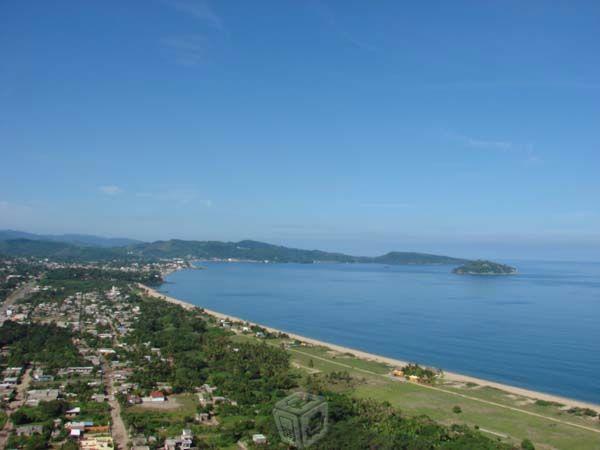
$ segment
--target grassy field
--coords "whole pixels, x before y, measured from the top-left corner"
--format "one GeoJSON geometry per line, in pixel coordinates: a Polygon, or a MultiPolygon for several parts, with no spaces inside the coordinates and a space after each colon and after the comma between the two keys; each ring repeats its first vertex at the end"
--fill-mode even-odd
{"type": "MultiPolygon", "coordinates": [[[[403,381],[389,375],[391,367],[381,363],[362,360],[346,354],[335,353],[324,347],[295,346],[288,348],[294,366],[306,372],[329,372],[345,370],[358,380],[351,394],[361,398],[371,398],[389,402],[408,415],[426,415],[444,424],[463,423],[478,428],[483,432],[504,442],[519,443],[526,437],[535,443],[537,449],[600,450],[600,419],[577,416],[566,412],[558,405],[539,405],[530,399],[509,394],[494,388],[442,382],[432,387],[403,381]],[[455,405],[460,407],[461,413],[453,412],[455,405]]],[[[252,336],[239,335],[234,338],[240,341],[255,340],[252,336]]],[[[280,346],[282,341],[269,339],[268,344],[280,346]]]]}

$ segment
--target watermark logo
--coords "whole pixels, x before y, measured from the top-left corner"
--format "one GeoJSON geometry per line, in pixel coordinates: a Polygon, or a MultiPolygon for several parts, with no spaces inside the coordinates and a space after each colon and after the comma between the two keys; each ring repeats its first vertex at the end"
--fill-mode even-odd
{"type": "Polygon", "coordinates": [[[278,430],[282,441],[298,448],[304,448],[309,446],[316,442],[326,434],[328,427],[328,406],[326,401],[322,397],[304,392],[297,392],[276,403],[273,412],[278,430]]]}

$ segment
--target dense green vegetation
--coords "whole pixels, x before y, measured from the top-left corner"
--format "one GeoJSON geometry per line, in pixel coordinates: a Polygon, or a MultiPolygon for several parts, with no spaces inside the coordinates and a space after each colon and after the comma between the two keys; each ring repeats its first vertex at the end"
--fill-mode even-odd
{"type": "Polygon", "coordinates": [[[368,262],[393,265],[415,264],[415,265],[438,264],[460,264],[468,262],[468,260],[446,256],[412,252],[390,252],[381,256],[370,258],[360,258],[366,260],[360,262],[368,262]]]}
{"type": "Polygon", "coordinates": [[[50,436],[50,429],[44,428],[43,434],[35,434],[30,437],[24,436],[20,437],[12,434],[8,442],[8,448],[14,449],[19,448],[25,450],[44,450],[48,448],[50,436]]]}
{"type": "MultiPolygon", "coordinates": [[[[246,439],[253,433],[259,432],[268,436],[271,445],[275,446],[280,442],[272,415],[274,404],[297,389],[304,389],[325,396],[329,402],[330,429],[326,437],[314,447],[320,449],[357,449],[368,448],[391,449],[510,449],[511,447],[492,440],[472,429],[462,426],[443,427],[427,417],[408,417],[388,404],[351,398],[346,391],[353,386],[354,380],[345,370],[324,375],[316,374],[303,378],[290,367],[289,353],[275,345],[242,339],[210,324],[207,317],[155,299],[139,298],[141,313],[127,341],[135,349],[129,357],[137,364],[132,380],[139,383],[143,394],[156,387],[159,382],[169,382],[176,392],[192,392],[194,387],[206,383],[219,388],[215,394],[234,400],[235,404],[225,404],[214,407],[219,422],[219,426],[207,428],[193,423],[192,416],[194,411],[187,403],[186,397],[178,397],[182,405],[177,411],[165,412],[133,406],[124,408],[123,417],[136,433],[166,435],[177,432],[183,425],[206,437],[206,442],[219,448],[233,445],[240,439],[246,439]],[[148,347],[160,348],[162,356],[174,364],[144,360],[148,347]]],[[[432,371],[415,366],[424,377],[432,371]]],[[[212,407],[205,408],[197,407],[197,412],[208,412],[212,407]]]]}
{"type": "Polygon", "coordinates": [[[428,368],[425,368],[417,364],[408,364],[401,369],[406,377],[413,376],[417,376],[421,381],[425,382],[432,383],[437,375],[436,372],[428,368]]]}
{"type": "Polygon", "coordinates": [[[0,328],[0,346],[8,345],[11,349],[6,363],[10,366],[22,366],[33,361],[45,364],[49,370],[56,369],[67,366],[74,366],[83,364],[83,360],[72,341],[73,335],[69,330],[50,324],[33,324],[23,325],[8,320],[0,328]]]}
{"type": "Polygon", "coordinates": [[[63,400],[52,400],[54,401],[40,402],[39,406],[35,407],[25,406],[14,412],[11,417],[11,421],[16,425],[21,425],[25,424],[50,422],[63,414],[70,408],[67,402],[63,400]]]}
{"type": "Polygon", "coordinates": [[[598,417],[598,413],[595,411],[589,408],[575,407],[573,407],[569,409],[566,412],[579,416],[598,417]]]}
{"type": "Polygon", "coordinates": [[[144,301],[140,303],[141,309],[141,317],[136,323],[134,331],[127,337],[126,342],[137,349],[129,355],[137,370],[130,380],[139,383],[144,392],[156,389],[156,382],[169,382],[177,392],[191,389],[206,378],[206,373],[202,370],[207,366],[202,354],[199,350],[204,344],[207,336],[205,323],[184,310],[160,301],[144,301]],[[157,358],[149,359],[145,358],[148,347],[161,349],[161,354],[165,357],[172,358],[173,364],[169,364],[157,358]]]}
{"type": "Polygon", "coordinates": [[[468,262],[461,266],[454,269],[453,273],[457,274],[486,275],[503,275],[516,273],[516,268],[506,265],[484,260],[478,260],[474,261],[468,262]]]}
{"type": "Polygon", "coordinates": [[[120,282],[138,282],[151,285],[162,283],[162,277],[158,271],[140,272],[142,271],[124,271],[116,269],[84,268],[62,268],[48,271],[45,276],[46,280],[53,284],[57,282],[72,281],[87,281],[95,283],[111,282],[115,283],[120,282]]]}

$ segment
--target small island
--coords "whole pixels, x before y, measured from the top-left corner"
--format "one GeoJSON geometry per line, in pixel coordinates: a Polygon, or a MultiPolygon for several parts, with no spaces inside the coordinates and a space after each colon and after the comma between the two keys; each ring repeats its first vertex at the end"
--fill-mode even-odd
{"type": "Polygon", "coordinates": [[[461,275],[508,275],[517,273],[517,269],[514,267],[485,260],[476,260],[467,263],[454,269],[453,273],[461,275]]]}

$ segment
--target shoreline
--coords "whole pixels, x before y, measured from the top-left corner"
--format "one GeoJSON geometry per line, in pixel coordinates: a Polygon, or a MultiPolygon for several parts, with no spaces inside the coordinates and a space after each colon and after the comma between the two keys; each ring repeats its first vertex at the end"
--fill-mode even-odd
{"type": "MultiPolygon", "coordinates": [[[[350,353],[359,359],[370,360],[390,365],[394,367],[407,365],[409,362],[338,345],[304,336],[267,326],[230,315],[207,309],[193,304],[164,294],[139,282],[139,287],[148,295],[154,298],[158,298],[182,307],[187,310],[199,309],[218,319],[227,319],[259,326],[273,333],[285,333],[291,338],[314,345],[326,347],[341,353],[350,353]]],[[[463,383],[475,383],[481,386],[486,386],[498,389],[511,394],[527,397],[536,400],[541,400],[560,403],[567,407],[589,408],[600,412],[600,405],[583,401],[509,385],[444,370],[444,379],[449,381],[463,383]]]]}

